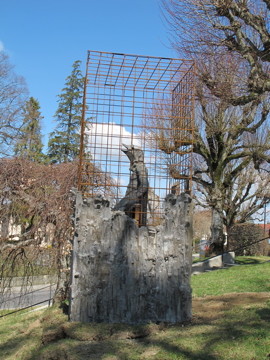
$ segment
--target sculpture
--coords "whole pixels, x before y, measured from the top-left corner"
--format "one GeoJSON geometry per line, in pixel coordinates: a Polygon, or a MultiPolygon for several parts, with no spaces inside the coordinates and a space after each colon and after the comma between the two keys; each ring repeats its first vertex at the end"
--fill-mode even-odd
{"type": "Polygon", "coordinates": [[[122,150],[130,160],[130,177],[128,186],[124,197],[119,201],[114,208],[114,210],[119,210],[124,212],[130,217],[137,220],[139,226],[146,226],[147,218],[147,211],[148,191],[149,185],[148,176],[148,172],[144,162],[144,155],[143,150],[133,145],[128,145],[122,144],[123,146],[122,150]]]}

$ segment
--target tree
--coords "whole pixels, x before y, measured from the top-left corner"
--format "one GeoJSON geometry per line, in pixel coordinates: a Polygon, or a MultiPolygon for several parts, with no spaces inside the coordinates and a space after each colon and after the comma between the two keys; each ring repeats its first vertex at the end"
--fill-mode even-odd
{"type": "Polygon", "coordinates": [[[79,133],[82,110],[82,103],[84,79],[80,70],[81,61],[75,61],[73,64],[73,69],[70,76],[67,77],[66,82],[61,95],[59,95],[59,103],[58,108],[55,114],[55,118],[58,123],[56,130],[50,134],[50,137],[48,145],[48,155],[52,162],[59,163],[73,161],[79,155],[79,147],[80,137],[79,133]]]}
{"type": "Polygon", "coordinates": [[[259,172],[263,169],[267,174],[270,159],[269,128],[268,116],[269,112],[269,57],[268,53],[270,36],[268,30],[269,3],[265,0],[250,1],[242,0],[223,1],[219,0],[170,0],[163,1],[174,35],[172,41],[173,45],[177,50],[197,60],[197,88],[196,93],[198,102],[197,125],[195,136],[194,151],[197,155],[197,164],[193,178],[198,185],[197,189],[204,195],[204,200],[212,209],[212,250],[219,252],[222,248],[224,225],[230,227],[234,221],[244,222],[263,206],[266,200],[265,194],[269,193],[269,184],[265,175],[259,172]]]}
{"type": "Polygon", "coordinates": [[[73,226],[71,217],[73,212],[73,199],[70,189],[75,186],[77,177],[77,163],[47,165],[21,158],[13,159],[1,159],[0,164],[0,199],[1,203],[0,214],[0,260],[0,277],[4,280],[1,284],[0,291],[7,291],[13,275],[19,273],[24,279],[24,284],[28,286],[39,259],[48,259],[48,268],[53,268],[57,275],[58,289],[64,288],[63,283],[68,276],[68,261],[73,233],[73,226]]]}
{"type": "Polygon", "coordinates": [[[31,96],[30,98],[26,103],[24,109],[23,124],[20,130],[20,135],[18,140],[15,146],[15,155],[31,161],[40,161],[43,159],[42,148],[43,147],[41,137],[41,126],[40,122],[43,117],[41,116],[39,102],[31,96]]]}
{"type": "MultiPolygon", "coordinates": [[[[212,76],[227,95],[219,98],[213,94],[203,80],[197,78],[196,91],[197,104],[196,111],[196,123],[193,150],[194,155],[193,174],[193,179],[196,185],[195,194],[196,201],[202,206],[212,208],[211,243],[211,251],[218,253],[223,251],[224,235],[235,222],[244,222],[250,219],[265,204],[267,195],[270,191],[268,178],[264,172],[260,171],[261,155],[269,156],[270,150],[270,145],[267,139],[268,114],[270,110],[268,95],[261,96],[246,105],[234,106],[230,104],[230,95],[234,90],[234,85],[237,81],[237,61],[229,54],[225,63],[219,57],[219,62],[214,63],[214,58],[211,70],[212,76]]],[[[163,151],[163,158],[169,173],[174,178],[179,178],[183,175],[178,165],[170,162],[174,154],[181,153],[181,147],[183,143],[182,132],[169,131],[176,127],[171,102],[161,103],[152,110],[156,113],[148,118],[148,122],[158,123],[157,128],[152,124],[154,130],[150,130],[146,136],[151,145],[163,151]]]]}
{"type": "MultiPolygon", "coordinates": [[[[264,94],[269,94],[270,86],[270,29],[269,25],[270,9],[269,0],[232,0],[228,1],[220,0],[162,0],[167,17],[173,33],[172,40],[173,46],[181,55],[185,54],[194,58],[200,66],[197,76],[207,87],[211,94],[235,106],[248,104],[254,101],[260,101],[264,94]],[[231,71],[235,71],[235,82],[229,92],[224,90],[224,83],[212,73],[213,66],[224,67],[223,72],[225,76],[231,71]],[[236,68],[225,66],[228,56],[235,58],[236,68]]],[[[269,153],[257,150],[255,157],[257,166],[267,171],[267,166],[270,162],[269,153]]],[[[265,130],[268,134],[269,143],[269,126],[265,130]]]]}
{"type": "MultiPolygon", "coordinates": [[[[39,259],[43,257],[49,261],[48,267],[57,272],[57,293],[62,298],[66,294],[69,277],[69,264],[71,245],[74,234],[73,214],[74,210],[74,196],[72,190],[77,184],[78,161],[58,164],[45,164],[18,157],[19,158],[0,159],[0,276],[1,280],[0,287],[0,293],[8,289],[11,279],[16,274],[23,277],[25,285],[29,285],[39,259]]],[[[115,192],[115,185],[113,179],[89,162],[88,167],[89,174],[96,174],[90,176],[85,180],[92,184],[93,190],[98,192],[102,190],[100,184],[107,184],[106,190],[108,194],[115,192]]]]}
{"type": "MultiPolygon", "coordinates": [[[[240,85],[235,93],[231,94],[230,102],[235,105],[246,104],[255,99],[263,93],[270,91],[270,75],[269,71],[270,59],[270,29],[269,25],[270,7],[269,0],[195,0],[163,0],[163,4],[166,12],[166,16],[170,23],[173,34],[173,46],[182,53],[186,51],[191,55],[200,56],[204,57],[217,52],[223,53],[228,51],[236,54],[238,58],[243,64],[247,76],[244,82],[240,81],[240,85]]],[[[212,78],[207,70],[202,76],[210,89],[218,96],[221,94],[215,92],[216,79],[212,78]]]]}
{"type": "MultiPolygon", "coordinates": [[[[259,171],[261,155],[269,156],[270,150],[270,145],[263,131],[268,126],[269,100],[266,96],[241,106],[231,106],[225,98],[218,99],[210,95],[206,85],[197,91],[197,98],[200,103],[197,120],[197,128],[195,132],[194,152],[198,157],[195,166],[193,179],[198,186],[197,188],[203,195],[205,203],[212,207],[212,250],[216,252],[222,251],[224,227],[228,233],[230,227],[236,222],[242,223],[250,219],[258,210],[264,206],[266,197],[270,190],[267,176],[259,171]]],[[[225,93],[226,87],[230,86],[228,74],[225,82],[221,82],[225,93]]]]}
{"type": "Polygon", "coordinates": [[[8,156],[12,154],[14,140],[15,140],[21,125],[23,107],[25,103],[27,94],[27,89],[23,78],[18,76],[13,72],[13,68],[9,62],[9,58],[4,52],[0,51],[0,155],[4,156],[8,156]]]}

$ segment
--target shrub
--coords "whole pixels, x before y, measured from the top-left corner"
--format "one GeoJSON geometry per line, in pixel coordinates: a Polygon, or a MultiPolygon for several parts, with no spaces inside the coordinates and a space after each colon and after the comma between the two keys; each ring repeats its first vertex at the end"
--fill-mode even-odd
{"type": "Polygon", "coordinates": [[[263,229],[259,226],[255,224],[247,223],[242,224],[236,224],[229,229],[228,236],[229,251],[237,250],[235,252],[237,256],[248,255],[246,256],[259,255],[268,255],[268,244],[267,240],[258,241],[266,237],[263,229]]]}

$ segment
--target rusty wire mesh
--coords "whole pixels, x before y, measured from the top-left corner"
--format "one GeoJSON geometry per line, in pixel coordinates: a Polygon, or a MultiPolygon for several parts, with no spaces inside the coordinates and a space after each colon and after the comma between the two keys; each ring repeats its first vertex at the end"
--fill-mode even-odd
{"type": "Polygon", "coordinates": [[[100,193],[111,197],[112,205],[117,204],[124,195],[130,179],[130,161],[122,150],[123,144],[143,149],[145,165],[147,169],[149,185],[148,194],[148,223],[157,224],[162,216],[162,201],[170,191],[178,193],[191,190],[192,156],[192,145],[194,125],[194,61],[166,58],[88,51],[82,124],[79,175],[79,189],[87,196],[93,196],[100,193]]]}

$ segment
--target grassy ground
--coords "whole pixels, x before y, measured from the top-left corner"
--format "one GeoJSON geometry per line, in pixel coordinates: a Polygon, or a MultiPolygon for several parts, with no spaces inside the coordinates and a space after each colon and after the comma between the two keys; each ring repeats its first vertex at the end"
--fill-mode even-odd
{"type": "Polygon", "coordinates": [[[193,296],[200,297],[210,295],[221,295],[230,292],[257,292],[270,291],[270,268],[269,257],[237,257],[236,260],[237,266],[225,269],[203,273],[192,277],[193,296]]]}
{"type": "MultiPolygon", "coordinates": [[[[84,359],[105,360],[141,360],[145,359],[158,360],[231,360],[265,360],[270,358],[270,297],[269,292],[270,264],[257,259],[255,265],[240,265],[229,269],[210,272],[192,277],[193,295],[193,320],[191,324],[179,325],[151,324],[143,326],[134,326],[106,324],[91,324],[69,323],[66,317],[57,308],[52,308],[42,311],[13,315],[0,319],[0,359],[7,360],[80,360],[84,359]],[[220,286],[215,286],[216,282],[220,282],[220,286]]],[[[247,259],[238,260],[248,263],[247,259]]]]}

